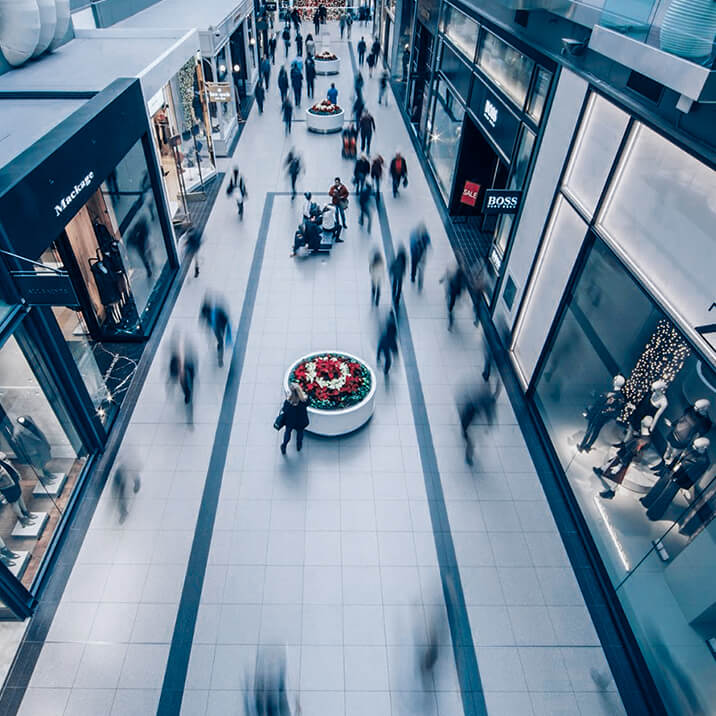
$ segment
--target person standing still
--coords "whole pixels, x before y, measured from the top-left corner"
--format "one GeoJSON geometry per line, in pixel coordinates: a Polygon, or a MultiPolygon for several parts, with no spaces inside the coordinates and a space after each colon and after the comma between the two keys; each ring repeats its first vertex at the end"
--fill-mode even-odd
{"type": "Polygon", "coordinates": [[[361,137],[361,152],[366,151],[370,155],[370,147],[373,133],[375,129],[375,121],[371,114],[366,110],[364,110],[359,121],[359,126],[361,137]]]}
{"type": "Polygon", "coordinates": [[[327,92],[327,99],[333,104],[337,104],[338,91],[336,88],[334,83],[331,83],[330,87],[327,92]]]}
{"type": "MultiPolygon", "coordinates": [[[[314,33],[317,37],[320,33],[320,14],[317,8],[313,15],[314,33]]],[[[343,33],[343,31],[341,28],[341,38],[343,33]]]]}
{"type": "Polygon", "coordinates": [[[371,177],[373,184],[376,203],[378,203],[380,199],[380,183],[382,179],[383,173],[384,160],[381,155],[377,155],[374,159],[371,165],[371,177]]]}
{"type": "Polygon", "coordinates": [[[271,63],[275,65],[275,58],[277,42],[278,33],[274,33],[271,37],[268,44],[270,57],[271,59],[271,63]]]}
{"type": "Polygon", "coordinates": [[[282,410],[283,414],[284,436],[283,440],[280,446],[281,453],[285,456],[287,447],[290,441],[292,432],[295,430],[296,434],[296,447],[297,451],[301,451],[303,442],[303,438],[305,429],[310,424],[307,408],[308,398],[298,383],[291,383],[288,397],[284,402],[282,410]]]}
{"type": "Polygon", "coordinates": [[[259,79],[256,85],[254,92],[254,94],[259,111],[260,114],[263,114],[263,109],[265,97],[265,91],[263,85],[259,79]]]}
{"type": "Polygon", "coordinates": [[[341,221],[343,228],[347,229],[345,210],[347,210],[349,194],[348,189],[341,182],[340,177],[335,177],[334,183],[329,190],[333,206],[335,206],[337,214],[341,221]]]}
{"type": "Polygon", "coordinates": [[[293,106],[287,97],[282,104],[282,113],[283,119],[285,126],[285,134],[287,135],[291,133],[292,118],[293,112],[293,106]]]}
{"type": "Polygon", "coordinates": [[[312,55],[309,55],[306,59],[305,63],[306,83],[307,97],[313,99],[314,97],[314,85],[316,73],[315,62],[312,55]]]}
{"type": "Polygon", "coordinates": [[[391,288],[393,306],[397,312],[402,292],[402,287],[407,265],[407,255],[404,247],[401,245],[396,256],[390,266],[391,288]]]}
{"type": "Polygon", "coordinates": [[[364,63],[367,46],[363,36],[362,36],[357,45],[358,56],[359,66],[362,66],[364,63]]]}
{"type": "Polygon", "coordinates": [[[303,76],[298,66],[294,65],[291,70],[291,84],[293,89],[295,106],[300,108],[301,100],[301,95],[303,80],[303,76]]]}
{"type": "Polygon", "coordinates": [[[352,15],[348,12],[347,14],[346,12],[346,23],[347,39],[351,40],[351,33],[353,21],[352,15]]]}
{"type": "Polygon", "coordinates": [[[297,56],[302,56],[303,52],[303,37],[298,30],[295,37],[297,56]]]}
{"type": "Polygon", "coordinates": [[[265,86],[267,92],[269,88],[270,75],[271,69],[271,64],[267,56],[262,59],[260,70],[261,68],[261,74],[263,78],[265,86]]]}
{"type": "Polygon", "coordinates": [[[340,14],[339,23],[341,41],[343,39],[346,26],[346,13],[344,12],[340,14]]]}

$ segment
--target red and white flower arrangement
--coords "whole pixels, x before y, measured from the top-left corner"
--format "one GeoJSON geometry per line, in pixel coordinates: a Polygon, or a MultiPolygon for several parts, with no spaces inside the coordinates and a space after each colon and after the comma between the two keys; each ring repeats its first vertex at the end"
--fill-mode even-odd
{"type": "Polygon", "coordinates": [[[332,114],[336,114],[341,112],[343,110],[337,105],[332,103],[327,99],[325,99],[320,102],[316,103],[311,107],[309,111],[315,114],[325,115],[332,114]]]}
{"type": "Polygon", "coordinates": [[[314,57],[315,60],[322,61],[333,61],[337,59],[337,56],[332,52],[325,49],[317,53],[314,57]]]}
{"type": "Polygon", "coordinates": [[[336,353],[326,353],[308,357],[299,363],[292,371],[289,381],[298,383],[307,395],[309,407],[325,410],[334,410],[343,409],[360,403],[370,392],[372,380],[370,370],[361,361],[336,353]]]}

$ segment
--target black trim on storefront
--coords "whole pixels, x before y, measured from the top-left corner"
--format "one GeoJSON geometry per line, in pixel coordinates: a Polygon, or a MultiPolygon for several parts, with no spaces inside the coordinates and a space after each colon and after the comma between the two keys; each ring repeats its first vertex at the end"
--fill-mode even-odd
{"type": "MultiPolygon", "coordinates": [[[[626,710],[630,714],[652,714],[656,716],[667,716],[650,673],[610,579],[607,574],[585,520],[568,486],[543,425],[532,403],[523,392],[515,369],[507,350],[503,347],[484,298],[473,293],[472,299],[476,303],[479,317],[491,349],[500,366],[500,373],[567,553],[626,710]]],[[[410,120],[401,106],[402,117],[451,243],[455,240],[451,222],[435,179],[420,146],[419,139],[410,129],[410,120]]]]}

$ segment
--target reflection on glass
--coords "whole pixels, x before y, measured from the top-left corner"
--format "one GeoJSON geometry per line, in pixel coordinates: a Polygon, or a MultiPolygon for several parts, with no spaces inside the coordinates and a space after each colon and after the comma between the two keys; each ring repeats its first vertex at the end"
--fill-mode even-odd
{"type": "Polygon", "coordinates": [[[565,176],[564,185],[569,193],[591,218],[621,141],[629,119],[628,115],[597,94],[592,94],[581,124],[565,176]]]}
{"type": "Polygon", "coordinates": [[[445,76],[462,98],[466,101],[469,93],[472,74],[468,65],[460,59],[458,55],[447,45],[443,44],[443,50],[440,65],[440,69],[445,76]]]}
{"type": "Polygon", "coordinates": [[[508,189],[517,190],[523,189],[529,167],[531,157],[536,137],[534,133],[526,127],[523,127],[520,143],[515,159],[508,189]]]}
{"type": "Polygon", "coordinates": [[[435,168],[441,189],[447,201],[450,192],[463,123],[464,108],[446,87],[441,95],[439,85],[436,89],[436,98],[433,122],[429,130],[428,154],[435,168]]]}
{"type": "Polygon", "coordinates": [[[537,123],[541,122],[542,115],[546,101],[552,76],[551,72],[541,67],[537,71],[535,77],[535,81],[527,108],[527,112],[532,119],[537,123]]]}
{"type": "Polygon", "coordinates": [[[478,26],[477,22],[466,15],[449,4],[443,5],[443,18],[442,29],[444,33],[463,54],[471,61],[473,60],[477,42],[478,30],[478,26]]]}
{"type": "MultiPolygon", "coordinates": [[[[236,108],[234,100],[231,97],[228,101],[214,102],[209,103],[213,134],[219,138],[224,139],[229,135],[232,124],[236,117],[236,108]]],[[[217,54],[215,59],[216,77],[217,82],[232,84],[230,80],[231,74],[231,59],[228,50],[228,45],[224,45],[217,54]]],[[[207,80],[211,81],[208,75],[207,80]]]]}
{"type": "Polygon", "coordinates": [[[530,83],[534,63],[531,59],[519,52],[492,33],[485,32],[478,56],[478,65],[492,80],[499,87],[521,108],[524,106],[530,83]]]}
{"type": "Polygon", "coordinates": [[[716,438],[711,421],[716,403],[716,373],[703,361],[659,308],[649,299],[601,241],[595,241],[557,328],[536,384],[536,402],[574,494],[583,513],[669,713],[707,713],[716,699],[715,663],[707,642],[716,631],[716,588],[712,571],[716,560],[716,472],[714,468],[716,438]],[[630,452],[645,415],[655,421],[640,450],[630,452]],[[655,397],[652,383],[658,379],[666,383],[665,398],[655,397]]]}
{"type": "Polygon", "coordinates": [[[26,587],[30,586],[38,570],[48,544],[76,482],[84,462],[82,445],[46,376],[42,373],[40,362],[35,358],[30,362],[13,336],[0,349],[0,479],[0,492],[4,498],[0,511],[0,559],[26,587]]]}

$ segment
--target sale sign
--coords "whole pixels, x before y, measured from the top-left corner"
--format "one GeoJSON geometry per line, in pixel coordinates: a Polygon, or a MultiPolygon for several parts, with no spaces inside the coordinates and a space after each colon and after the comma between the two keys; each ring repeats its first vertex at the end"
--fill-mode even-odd
{"type": "Polygon", "coordinates": [[[473,207],[476,205],[478,194],[480,190],[480,185],[474,182],[466,181],[464,187],[460,201],[462,203],[473,207]]]}

